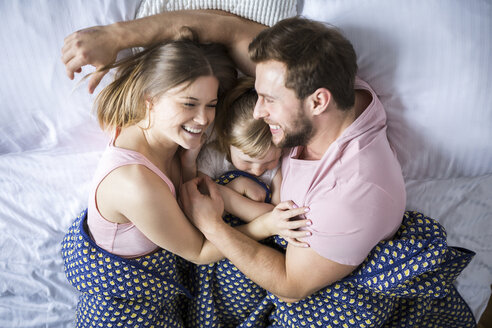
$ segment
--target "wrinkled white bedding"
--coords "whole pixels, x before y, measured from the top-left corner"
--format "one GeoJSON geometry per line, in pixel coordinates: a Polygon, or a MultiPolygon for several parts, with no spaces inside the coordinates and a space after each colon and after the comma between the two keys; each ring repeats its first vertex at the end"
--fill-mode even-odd
{"type": "MultiPolygon", "coordinates": [[[[67,78],[59,56],[64,36],[80,28],[134,18],[139,2],[132,0],[68,1],[40,0],[36,1],[1,1],[0,6],[2,57],[0,64],[0,270],[0,327],[71,327],[78,293],[66,282],[60,255],[60,242],[71,221],[86,205],[88,185],[99,156],[107,141],[91,114],[93,96],[88,95],[85,84],[71,92],[77,83],[67,78]]],[[[419,210],[443,223],[447,230],[450,244],[468,248],[478,252],[476,257],[457,282],[459,290],[478,318],[489,299],[492,280],[492,160],[492,118],[491,95],[483,88],[492,84],[490,29],[479,50],[467,37],[492,26],[491,17],[480,13],[490,9],[490,2],[470,1],[462,8],[459,2],[442,2],[433,2],[440,14],[434,17],[447,20],[453,17],[461,24],[472,16],[478,21],[454,34],[465,47],[464,59],[470,46],[475,56],[461,66],[448,67],[450,60],[439,60],[452,49],[451,38],[448,49],[434,58],[434,66],[404,52],[414,48],[415,44],[404,43],[419,40],[422,26],[415,15],[420,11],[413,1],[407,7],[380,0],[367,1],[365,8],[356,7],[353,1],[305,1],[302,11],[307,16],[328,21],[342,28],[354,44],[358,53],[361,77],[373,85],[385,103],[390,121],[390,137],[398,143],[395,147],[404,162],[408,193],[408,209],[419,210]],[[443,89],[435,79],[423,85],[427,75],[408,69],[408,65],[419,65],[419,60],[426,68],[453,69],[452,74],[442,74],[440,81],[456,75],[466,76],[473,65],[475,79],[467,77],[458,90],[455,83],[443,89]],[[393,28],[394,21],[389,18],[397,5],[400,10],[398,20],[410,29],[405,31],[393,28]],[[445,101],[450,114],[444,119],[442,107],[432,114],[426,106],[436,106],[445,101]],[[378,46],[363,42],[369,40],[380,40],[384,54],[377,54],[378,46]],[[464,154],[462,145],[465,141],[469,144],[464,154]],[[419,106],[431,98],[431,105],[419,106]],[[408,131],[414,133],[415,139],[410,138],[408,131]],[[414,148],[421,148],[422,157],[414,148]],[[412,39],[406,33],[416,33],[412,39]],[[451,107],[456,102],[460,107],[451,107]]],[[[436,23],[433,27],[442,35],[447,35],[448,25],[436,23]]],[[[430,15],[424,16],[423,22],[430,22],[430,15]]],[[[423,47],[417,54],[426,53],[423,47]]]]}
{"type": "Polygon", "coordinates": [[[107,141],[91,114],[93,96],[89,96],[84,85],[72,92],[76,84],[68,79],[60,59],[64,37],[73,31],[89,26],[133,18],[138,5],[137,1],[130,0],[120,1],[41,1],[0,1],[0,19],[2,26],[0,37],[3,58],[0,62],[1,83],[0,87],[0,327],[73,327],[77,294],[65,278],[60,253],[60,242],[74,216],[86,206],[88,186],[102,149],[107,141]]]}

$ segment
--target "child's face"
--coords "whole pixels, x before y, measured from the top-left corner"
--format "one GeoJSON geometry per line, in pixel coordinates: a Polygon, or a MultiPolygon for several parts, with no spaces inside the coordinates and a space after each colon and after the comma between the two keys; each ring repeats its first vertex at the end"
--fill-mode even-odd
{"type": "Polygon", "coordinates": [[[281,155],[281,149],[273,146],[271,146],[267,153],[263,157],[259,158],[253,158],[245,154],[239,149],[233,146],[230,146],[231,159],[232,163],[237,169],[251,174],[255,176],[261,176],[266,170],[270,170],[275,168],[278,164],[279,159],[281,155]]]}

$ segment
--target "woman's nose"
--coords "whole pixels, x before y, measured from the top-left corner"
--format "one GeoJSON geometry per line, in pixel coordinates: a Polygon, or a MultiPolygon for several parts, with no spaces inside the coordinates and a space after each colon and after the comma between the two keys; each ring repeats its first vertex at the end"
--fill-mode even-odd
{"type": "Polygon", "coordinates": [[[199,124],[202,125],[207,125],[208,123],[208,118],[206,110],[204,107],[200,107],[197,112],[194,118],[194,121],[199,124]]]}

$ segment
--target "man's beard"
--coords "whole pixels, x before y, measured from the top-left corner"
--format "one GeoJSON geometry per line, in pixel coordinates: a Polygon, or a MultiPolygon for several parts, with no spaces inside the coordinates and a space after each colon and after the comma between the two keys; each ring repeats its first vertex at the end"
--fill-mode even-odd
{"type": "Polygon", "coordinates": [[[297,127],[295,131],[288,131],[284,130],[284,137],[276,146],[280,148],[288,148],[298,146],[305,146],[309,141],[314,133],[313,125],[311,121],[304,114],[302,108],[299,108],[297,116],[292,126],[297,127]]]}

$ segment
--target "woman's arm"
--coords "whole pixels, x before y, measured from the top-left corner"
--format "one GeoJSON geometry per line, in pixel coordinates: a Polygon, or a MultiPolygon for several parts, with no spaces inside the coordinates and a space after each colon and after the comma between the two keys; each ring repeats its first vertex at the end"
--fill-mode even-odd
{"type": "MultiPolygon", "coordinates": [[[[141,165],[126,165],[111,172],[101,183],[98,189],[97,196],[98,207],[103,217],[113,217],[118,216],[133,222],[138,229],[150,240],[158,246],[176,254],[196,264],[206,264],[218,261],[224,257],[221,252],[196,229],[185,216],[167,184],[151,171],[141,165]]],[[[237,229],[255,240],[261,240],[272,235],[271,218],[265,216],[262,220],[257,220],[243,226],[237,229]]],[[[213,208],[223,211],[223,202],[219,194],[214,200],[213,208]]],[[[299,211],[285,211],[282,217],[291,217],[297,215],[299,211]]]]}
{"type": "MultiPolygon", "coordinates": [[[[180,30],[186,26],[196,32],[200,43],[212,42],[224,44],[229,50],[231,56],[240,70],[249,75],[255,75],[255,65],[248,57],[248,47],[253,38],[267,26],[225,12],[205,10],[189,11],[180,11],[164,12],[159,14],[135,20],[115,23],[110,25],[92,27],[75,32],[65,38],[62,50],[62,60],[66,67],[68,78],[73,79],[75,73],[81,72],[82,66],[91,65],[99,69],[114,62],[119,51],[131,47],[144,47],[162,41],[175,39],[180,34],[180,30]]],[[[93,92],[106,72],[100,72],[92,75],[89,81],[89,92],[93,92]]]]}
{"type": "MultiPolygon", "coordinates": [[[[209,247],[200,231],[193,226],[182,211],[168,185],[153,172],[141,165],[126,165],[112,171],[100,184],[97,191],[97,202],[99,210],[104,217],[111,218],[119,217],[132,222],[147,238],[160,247],[178,255],[194,263],[208,263],[224,257],[217,250],[215,258],[206,258],[211,255],[209,247]]],[[[220,208],[220,202],[216,205],[220,208]]]]}

